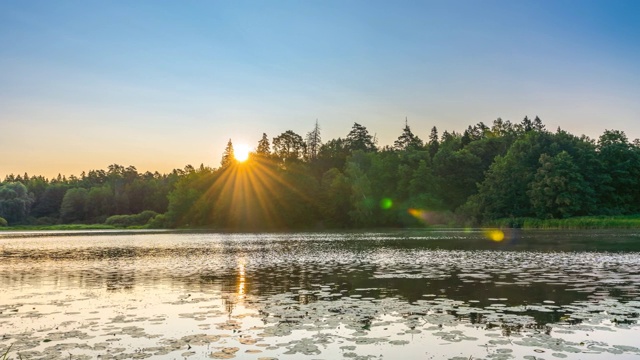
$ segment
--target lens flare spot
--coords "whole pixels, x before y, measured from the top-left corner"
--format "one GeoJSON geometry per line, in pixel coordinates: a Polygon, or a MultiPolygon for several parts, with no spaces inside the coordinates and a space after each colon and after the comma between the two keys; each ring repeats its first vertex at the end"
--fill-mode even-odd
{"type": "Polygon", "coordinates": [[[393,205],[393,201],[389,198],[382,198],[380,202],[380,207],[385,210],[386,210],[390,209],[393,205]]]}
{"type": "Polygon", "coordinates": [[[425,222],[429,222],[429,215],[430,213],[424,210],[420,209],[409,208],[408,211],[409,214],[417,219],[422,221],[425,222]]]}
{"type": "Polygon", "coordinates": [[[498,229],[489,229],[485,231],[485,236],[489,239],[495,242],[500,242],[504,240],[505,239],[505,235],[503,231],[498,229]]]}
{"type": "Polygon", "coordinates": [[[410,215],[427,225],[443,224],[447,224],[448,220],[446,216],[436,211],[421,209],[409,208],[407,211],[410,215]]]}
{"type": "Polygon", "coordinates": [[[423,211],[419,209],[409,208],[408,211],[408,213],[418,219],[422,220],[423,216],[422,218],[423,211]]]}

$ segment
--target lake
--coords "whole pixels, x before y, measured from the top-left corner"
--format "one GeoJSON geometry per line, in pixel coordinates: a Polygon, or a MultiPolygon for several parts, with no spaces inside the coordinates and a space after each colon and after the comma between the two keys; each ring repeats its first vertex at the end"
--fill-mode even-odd
{"type": "Polygon", "coordinates": [[[640,355],[640,231],[522,231],[503,232],[440,230],[401,230],[387,232],[233,234],[117,231],[0,233],[0,360],[6,351],[10,359],[280,359],[570,359],[638,359],[640,355]]]}

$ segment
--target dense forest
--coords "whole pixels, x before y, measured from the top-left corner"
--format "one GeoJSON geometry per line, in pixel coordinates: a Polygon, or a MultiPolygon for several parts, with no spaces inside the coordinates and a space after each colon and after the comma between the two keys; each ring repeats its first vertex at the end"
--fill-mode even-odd
{"type": "Polygon", "coordinates": [[[628,140],[623,131],[607,130],[596,140],[583,136],[578,137],[560,129],[548,131],[538,117],[532,120],[526,117],[519,124],[497,118],[490,127],[481,122],[459,133],[444,131],[441,135],[434,126],[425,141],[413,134],[407,122],[393,145],[381,147],[365,127],[356,123],[345,137],[323,142],[318,122],[304,137],[290,130],[270,139],[265,133],[247,161],[235,160],[232,140],[224,150],[220,167],[188,166],[168,174],[140,173],[132,166],[111,165],[107,170],[92,170],[77,177],[47,179],[41,176],[8,175],[0,185],[0,225],[106,224],[115,226],[182,227],[203,227],[230,230],[267,230],[420,226],[434,224],[457,225],[480,225],[506,219],[516,224],[520,218],[558,219],[591,215],[624,215],[640,213],[640,142],[628,140]]]}

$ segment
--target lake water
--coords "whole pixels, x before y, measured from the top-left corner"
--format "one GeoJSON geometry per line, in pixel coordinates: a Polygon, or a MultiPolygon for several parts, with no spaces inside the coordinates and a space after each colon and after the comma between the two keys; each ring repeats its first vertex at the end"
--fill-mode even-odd
{"type": "Polygon", "coordinates": [[[502,241],[495,234],[479,231],[415,231],[362,233],[228,234],[205,233],[79,232],[0,233],[0,359],[7,350],[9,359],[229,359],[531,359],[640,359],[640,231],[584,231],[562,232],[536,231],[507,233],[502,241]]]}

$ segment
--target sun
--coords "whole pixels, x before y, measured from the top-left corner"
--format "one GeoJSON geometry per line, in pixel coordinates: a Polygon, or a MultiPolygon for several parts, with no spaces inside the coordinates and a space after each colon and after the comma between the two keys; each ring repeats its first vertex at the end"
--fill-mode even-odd
{"type": "Polygon", "coordinates": [[[245,144],[238,144],[234,150],[234,155],[235,159],[239,162],[243,162],[247,160],[249,156],[249,147],[245,144]]]}

